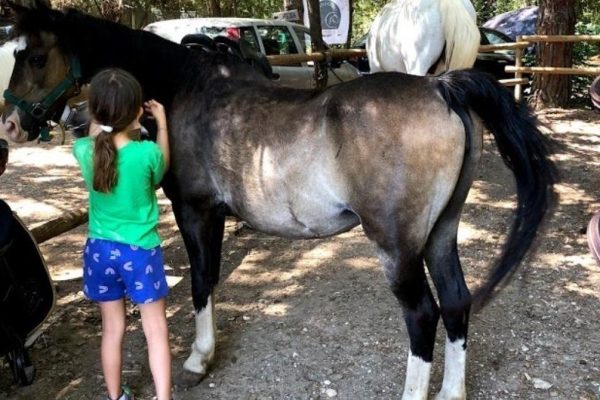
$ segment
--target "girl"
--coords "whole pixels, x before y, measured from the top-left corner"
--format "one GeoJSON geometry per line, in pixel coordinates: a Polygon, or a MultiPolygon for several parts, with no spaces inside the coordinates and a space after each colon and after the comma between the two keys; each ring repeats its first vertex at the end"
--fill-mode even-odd
{"type": "Polygon", "coordinates": [[[107,400],[129,400],[133,398],[128,389],[121,386],[122,346],[125,329],[125,294],[139,306],[144,333],[147,341],[149,362],[157,394],[157,400],[171,399],[171,374],[170,353],[164,300],[168,291],[157,229],[159,213],[155,191],[169,163],[169,150],[166,118],[163,106],[153,99],[143,104],[155,119],[158,128],[157,143],[131,140],[129,132],[139,126],[138,120],[143,112],[141,87],[132,75],[120,69],[107,69],[97,74],[90,83],[89,109],[93,122],[90,129],[98,128],[97,135],[78,139],[73,145],[73,153],[79,164],[89,195],[89,231],[84,253],[84,294],[90,299],[99,303],[102,319],[101,361],[108,394],[107,400]]]}

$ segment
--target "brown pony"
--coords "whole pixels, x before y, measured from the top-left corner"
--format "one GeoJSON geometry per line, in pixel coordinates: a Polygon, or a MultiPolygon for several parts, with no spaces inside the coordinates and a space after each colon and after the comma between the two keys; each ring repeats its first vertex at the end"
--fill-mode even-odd
{"type": "MultiPolygon", "coordinates": [[[[44,99],[77,65],[81,65],[81,84],[101,69],[116,66],[130,71],[141,83],[147,98],[156,98],[168,108],[172,166],[162,185],[170,200],[191,264],[192,293],[196,314],[196,336],[185,369],[201,376],[214,356],[215,336],[212,293],[218,280],[225,215],[234,215],[263,232],[298,239],[332,236],[362,223],[366,236],[376,245],[387,280],[404,313],[410,339],[410,348],[404,392],[405,399],[423,399],[427,397],[436,326],[441,315],[447,333],[445,374],[439,399],[465,399],[465,370],[467,331],[472,298],[464,280],[457,250],[457,233],[461,211],[481,157],[483,125],[492,132],[502,158],[515,175],[518,204],[505,246],[488,279],[473,298],[481,306],[516,269],[531,246],[539,226],[552,203],[553,167],[535,120],[526,107],[515,103],[509,92],[490,76],[470,70],[455,71],[436,77],[419,77],[397,73],[374,74],[319,92],[281,88],[238,61],[196,53],[146,32],[133,30],[71,10],[62,12],[42,7],[31,10],[20,9],[15,31],[21,44],[7,95],[21,108],[9,106],[2,120],[3,130],[16,141],[32,137],[23,131],[36,132],[35,121],[26,111],[44,99]],[[440,301],[438,306],[426,278],[425,265],[429,271],[440,301]]],[[[49,112],[62,105],[47,105],[49,112]]]]}

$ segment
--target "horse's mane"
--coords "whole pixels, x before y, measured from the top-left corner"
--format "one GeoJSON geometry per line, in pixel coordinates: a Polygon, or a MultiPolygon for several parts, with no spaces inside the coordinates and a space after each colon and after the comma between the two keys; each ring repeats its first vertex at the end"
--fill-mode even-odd
{"type": "Polygon", "coordinates": [[[63,11],[44,9],[32,9],[22,14],[18,20],[14,30],[15,35],[35,34],[46,31],[56,34],[59,46],[65,54],[73,54],[80,58],[83,74],[82,81],[87,82],[99,70],[110,67],[118,67],[128,70],[139,80],[148,98],[157,98],[169,105],[178,88],[184,85],[195,90],[201,90],[208,80],[218,77],[224,66],[235,70],[236,78],[245,78],[260,79],[260,76],[241,60],[218,52],[209,54],[190,50],[184,46],[172,42],[146,31],[131,29],[123,25],[88,15],[74,9],[67,9],[63,11]]]}

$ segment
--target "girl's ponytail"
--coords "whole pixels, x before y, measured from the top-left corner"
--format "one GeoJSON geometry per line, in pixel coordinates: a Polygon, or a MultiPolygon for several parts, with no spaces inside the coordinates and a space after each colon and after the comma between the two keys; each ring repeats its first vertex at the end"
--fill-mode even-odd
{"type": "Polygon", "coordinates": [[[93,165],[93,189],[98,192],[109,193],[116,184],[118,179],[116,166],[117,152],[111,133],[103,131],[95,138],[93,165]]]}

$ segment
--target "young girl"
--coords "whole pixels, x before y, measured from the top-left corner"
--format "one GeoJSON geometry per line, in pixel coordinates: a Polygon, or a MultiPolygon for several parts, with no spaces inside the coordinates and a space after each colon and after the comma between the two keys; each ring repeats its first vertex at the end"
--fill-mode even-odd
{"type": "Polygon", "coordinates": [[[158,127],[157,143],[131,140],[129,132],[139,126],[138,120],[143,112],[141,87],[133,76],[121,69],[107,69],[97,74],[90,83],[89,108],[93,120],[90,129],[91,136],[79,139],[74,143],[73,153],[79,164],[89,195],[89,231],[84,253],[84,293],[90,299],[99,303],[102,317],[101,361],[109,400],[128,400],[133,398],[128,389],[121,384],[122,346],[125,329],[125,294],[139,306],[144,333],[147,341],[149,362],[157,394],[157,400],[171,399],[171,370],[167,323],[165,312],[165,300],[168,290],[157,228],[159,213],[155,190],[169,164],[169,150],[166,118],[163,106],[153,99],[143,104],[155,119],[158,127]]]}

